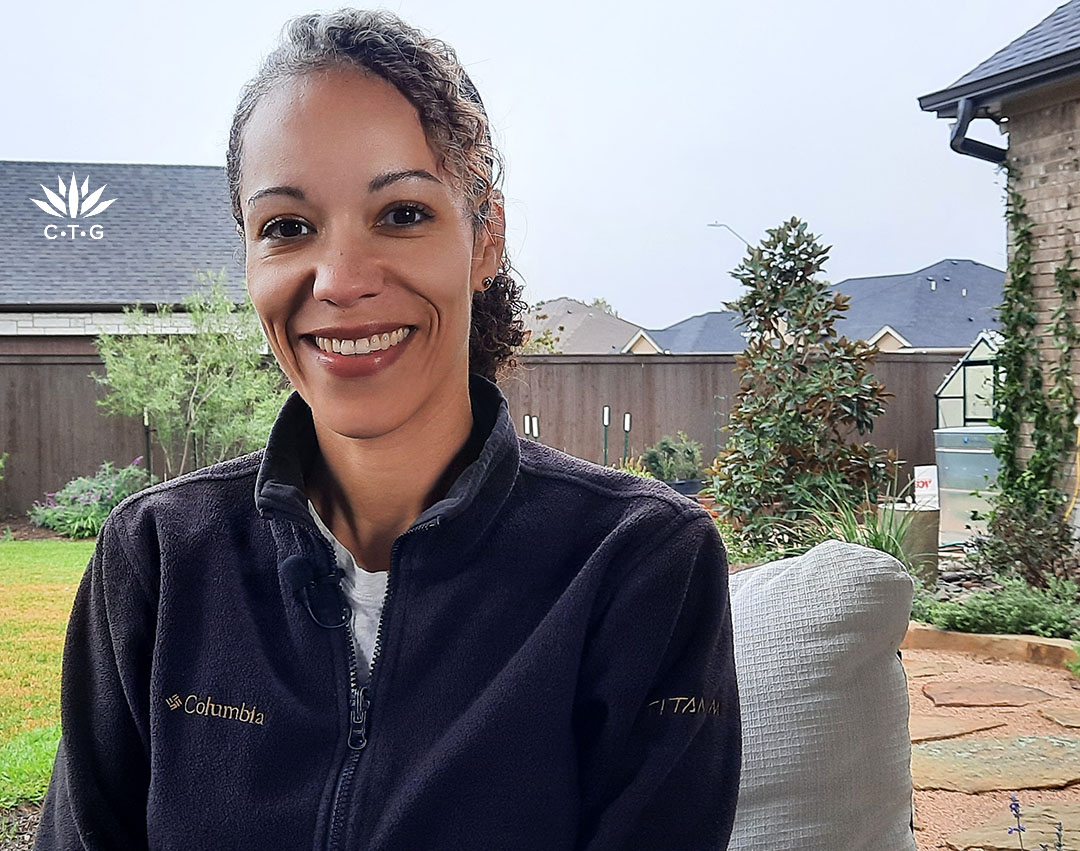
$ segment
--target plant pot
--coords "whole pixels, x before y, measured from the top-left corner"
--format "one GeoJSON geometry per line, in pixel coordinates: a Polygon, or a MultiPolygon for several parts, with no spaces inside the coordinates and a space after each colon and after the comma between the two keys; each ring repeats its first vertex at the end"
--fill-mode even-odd
{"type": "Polygon", "coordinates": [[[700,480],[677,480],[664,482],[670,487],[680,494],[691,497],[696,496],[702,489],[705,483],[700,480]]]}

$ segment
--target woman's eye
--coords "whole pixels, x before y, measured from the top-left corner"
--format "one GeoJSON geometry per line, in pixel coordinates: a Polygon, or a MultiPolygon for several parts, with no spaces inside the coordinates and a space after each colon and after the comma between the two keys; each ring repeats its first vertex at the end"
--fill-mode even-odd
{"type": "Polygon", "coordinates": [[[265,225],[261,233],[264,238],[277,239],[290,239],[306,235],[311,232],[311,227],[301,220],[287,218],[273,219],[265,225]]]}
{"type": "Polygon", "coordinates": [[[407,227],[416,225],[433,217],[428,213],[419,207],[411,205],[403,205],[390,210],[383,218],[380,224],[386,224],[397,227],[407,227]]]}

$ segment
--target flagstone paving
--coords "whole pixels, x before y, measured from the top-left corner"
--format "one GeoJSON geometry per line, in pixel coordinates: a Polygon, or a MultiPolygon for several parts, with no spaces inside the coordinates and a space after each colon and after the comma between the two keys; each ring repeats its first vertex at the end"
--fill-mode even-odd
{"type": "Polygon", "coordinates": [[[909,719],[910,736],[912,743],[948,739],[979,731],[993,729],[1004,726],[1006,722],[987,719],[971,719],[965,718],[912,714],[909,719]]]}
{"type": "Polygon", "coordinates": [[[964,706],[968,707],[989,706],[1009,706],[1018,707],[1048,700],[1055,696],[1040,689],[1001,682],[958,682],[954,683],[929,683],[923,686],[922,692],[938,706],[964,706]]]}
{"type": "Polygon", "coordinates": [[[1054,706],[1041,707],[1038,711],[1041,716],[1050,720],[1058,724],[1063,727],[1072,728],[1080,728],[1080,708],[1054,705],[1054,706]]]}
{"type": "Polygon", "coordinates": [[[910,660],[904,659],[903,666],[908,678],[918,678],[956,672],[958,668],[956,664],[942,661],[910,660]]]}
{"type": "Polygon", "coordinates": [[[1064,849],[1080,851],[1080,692],[1071,686],[1078,681],[1064,669],[967,653],[914,649],[903,652],[903,663],[909,679],[910,724],[915,811],[916,843],[919,851],[977,851],[1017,851],[1021,846],[1006,828],[1016,825],[1009,812],[1009,793],[1017,792],[1023,808],[1024,849],[1055,848],[1053,825],[1059,819],[1065,824],[1064,849]]]}
{"type": "Polygon", "coordinates": [[[1002,790],[1060,788],[1080,781],[1080,738],[1070,737],[1021,736],[1001,739],[954,739],[914,744],[912,748],[911,770],[915,790],[936,789],[974,793],[1002,790]]]}
{"type": "MultiPolygon", "coordinates": [[[[1037,805],[1022,807],[1023,847],[1027,849],[1038,849],[1041,843],[1051,848],[1056,848],[1056,823],[1061,822],[1063,827],[1063,849],[1074,851],[1080,846],[1080,803],[1066,802],[1056,802],[1049,805],[1037,805]]],[[[1015,834],[1009,834],[1009,828],[1016,828],[1016,820],[1007,810],[981,825],[959,832],[948,840],[947,847],[956,851],[1015,851],[1020,847],[1015,834]]]]}

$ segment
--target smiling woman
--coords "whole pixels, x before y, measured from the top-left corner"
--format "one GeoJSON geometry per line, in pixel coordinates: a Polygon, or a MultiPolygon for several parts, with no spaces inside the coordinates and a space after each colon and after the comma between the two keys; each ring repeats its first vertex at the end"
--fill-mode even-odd
{"type": "Polygon", "coordinates": [[[724,550],[707,513],[658,483],[605,470],[517,438],[494,377],[522,341],[519,292],[505,254],[498,160],[479,96],[451,49],[385,13],[343,11],[297,18],[240,99],[227,158],[234,213],[245,244],[248,288],[272,350],[295,390],[280,413],[265,450],[146,490],[115,509],[103,531],[72,612],[65,656],[62,705],[64,731],[37,841],[39,848],[625,849],[636,848],[723,849],[731,830],[740,766],[740,733],[724,550]]]}

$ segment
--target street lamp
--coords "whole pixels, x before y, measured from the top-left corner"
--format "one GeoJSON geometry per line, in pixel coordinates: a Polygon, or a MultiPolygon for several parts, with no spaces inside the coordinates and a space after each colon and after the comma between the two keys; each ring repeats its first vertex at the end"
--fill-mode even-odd
{"type": "Polygon", "coordinates": [[[707,227],[719,228],[723,228],[727,230],[746,245],[749,249],[752,247],[750,243],[726,223],[717,222],[707,223],[707,227]]]}

